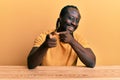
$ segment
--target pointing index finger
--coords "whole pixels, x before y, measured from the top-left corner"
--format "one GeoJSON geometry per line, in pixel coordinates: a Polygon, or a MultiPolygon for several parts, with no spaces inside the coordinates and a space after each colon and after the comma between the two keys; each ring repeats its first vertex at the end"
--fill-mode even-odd
{"type": "Polygon", "coordinates": [[[64,31],[62,32],[57,32],[58,36],[60,34],[66,34],[67,32],[68,31],[64,31]]]}

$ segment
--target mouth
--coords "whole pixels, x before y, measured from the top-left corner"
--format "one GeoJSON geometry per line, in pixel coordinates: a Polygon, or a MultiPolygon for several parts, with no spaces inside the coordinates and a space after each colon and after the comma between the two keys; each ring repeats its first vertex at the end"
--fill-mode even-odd
{"type": "Polygon", "coordinates": [[[67,29],[70,33],[73,33],[74,31],[74,27],[70,26],[68,26],[67,29]]]}

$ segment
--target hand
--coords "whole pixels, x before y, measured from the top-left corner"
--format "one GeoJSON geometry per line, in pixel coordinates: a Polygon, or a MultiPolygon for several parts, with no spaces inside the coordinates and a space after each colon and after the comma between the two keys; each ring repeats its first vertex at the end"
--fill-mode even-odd
{"type": "Polygon", "coordinates": [[[46,36],[46,38],[45,42],[44,42],[47,47],[49,48],[56,47],[57,46],[57,42],[56,35],[55,36],[54,32],[51,33],[46,36]]]}
{"type": "Polygon", "coordinates": [[[66,43],[70,43],[73,38],[72,33],[71,35],[69,31],[65,31],[63,32],[59,32],[60,39],[61,41],[66,43]]]}

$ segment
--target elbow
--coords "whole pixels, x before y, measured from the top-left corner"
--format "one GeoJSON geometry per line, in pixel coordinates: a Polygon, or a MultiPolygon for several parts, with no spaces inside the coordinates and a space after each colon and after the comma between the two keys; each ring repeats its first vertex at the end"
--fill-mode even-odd
{"type": "Polygon", "coordinates": [[[95,63],[89,63],[91,64],[87,65],[87,67],[92,68],[94,68],[95,67],[95,63]]]}
{"type": "Polygon", "coordinates": [[[96,59],[95,59],[91,61],[90,60],[89,64],[86,65],[87,67],[94,68],[96,64],[96,59]]]}
{"type": "Polygon", "coordinates": [[[27,69],[33,69],[37,66],[32,65],[28,63],[27,67],[29,68],[27,69]]]}
{"type": "Polygon", "coordinates": [[[27,61],[27,65],[28,69],[34,69],[36,67],[28,57],[27,61]]]}

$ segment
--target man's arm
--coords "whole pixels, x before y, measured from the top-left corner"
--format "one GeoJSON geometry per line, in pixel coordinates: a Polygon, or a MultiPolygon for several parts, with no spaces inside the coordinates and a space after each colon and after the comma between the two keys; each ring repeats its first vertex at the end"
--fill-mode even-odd
{"type": "Polygon", "coordinates": [[[43,57],[47,51],[48,49],[49,48],[45,47],[45,43],[44,43],[39,47],[33,47],[31,51],[30,52],[29,57],[28,55],[27,61],[28,65],[27,63],[29,69],[33,69],[34,68],[42,63],[43,57]]]}
{"type": "Polygon", "coordinates": [[[85,48],[73,38],[73,40],[72,38],[70,43],[69,43],[74,50],[77,54],[81,61],[88,67],[94,68],[93,67],[95,66],[96,62],[96,58],[93,52],[90,48],[85,48]]]}
{"type": "Polygon", "coordinates": [[[28,67],[30,69],[32,69],[41,64],[44,56],[46,53],[48,49],[49,48],[56,47],[57,43],[56,41],[57,41],[53,34],[48,34],[46,37],[46,39],[40,47],[33,47],[27,59],[28,67]]]}
{"type": "Polygon", "coordinates": [[[69,43],[74,50],[77,54],[81,61],[88,67],[94,67],[96,63],[96,58],[94,54],[90,48],[84,48],[81,44],[77,42],[74,38],[69,32],[70,31],[67,31],[63,32],[59,32],[60,38],[62,42],[69,43]]]}

